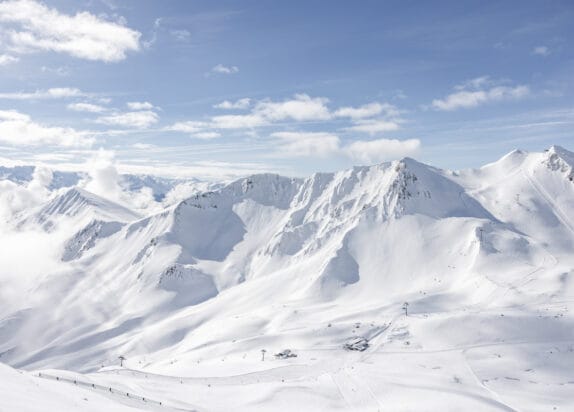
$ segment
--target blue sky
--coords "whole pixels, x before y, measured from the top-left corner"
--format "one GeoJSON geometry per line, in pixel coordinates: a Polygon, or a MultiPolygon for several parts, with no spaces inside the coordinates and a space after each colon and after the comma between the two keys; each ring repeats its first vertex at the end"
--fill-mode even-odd
{"type": "Polygon", "coordinates": [[[265,171],[302,175],[410,156],[441,167],[455,168],[476,167],[494,160],[512,149],[541,150],[555,143],[573,150],[574,98],[574,56],[571,43],[574,38],[574,4],[570,1],[438,1],[182,1],[120,0],[60,1],[7,0],[0,3],[0,163],[45,163],[62,168],[73,168],[102,153],[114,157],[125,170],[212,178],[265,171]]]}

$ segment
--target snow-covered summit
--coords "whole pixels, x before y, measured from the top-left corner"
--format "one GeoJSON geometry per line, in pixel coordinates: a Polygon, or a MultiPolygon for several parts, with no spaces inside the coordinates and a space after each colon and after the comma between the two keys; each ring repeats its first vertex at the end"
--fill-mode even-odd
{"type": "Polygon", "coordinates": [[[559,171],[563,173],[567,176],[570,181],[574,181],[574,153],[567,150],[559,146],[552,146],[546,154],[544,161],[550,169],[555,171],[559,171]]]}
{"type": "Polygon", "coordinates": [[[137,213],[121,205],[78,187],[73,187],[56,196],[46,204],[27,214],[21,224],[36,224],[41,225],[44,229],[49,230],[59,221],[63,219],[72,219],[78,223],[83,223],[94,220],[125,222],[129,222],[139,219],[141,216],[137,213]]]}
{"type": "MultiPolygon", "coordinates": [[[[136,368],[173,375],[194,374],[200,368],[222,368],[228,361],[238,368],[250,368],[255,352],[258,368],[267,367],[259,358],[262,348],[279,352],[287,348],[297,353],[301,368],[339,377],[340,364],[331,371],[328,364],[360,359],[341,351],[353,337],[370,342],[363,356],[388,356],[392,353],[440,354],[449,360],[424,370],[446,374],[447,364],[462,359],[476,367],[482,381],[493,378],[479,369],[501,358],[485,350],[500,351],[499,345],[515,342],[555,345],[574,339],[571,319],[546,319],[548,311],[573,300],[574,186],[570,180],[573,153],[556,146],[543,153],[513,152],[482,168],[455,172],[442,170],[409,158],[297,179],[270,174],[253,175],[194,194],[146,217],[83,189],[69,189],[28,213],[27,227],[48,225],[59,262],[46,272],[30,270],[23,288],[7,273],[0,272],[0,294],[17,289],[19,306],[0,298],[0,352],[5,363],[24,368],[59,367],[89,372],[113,364],[121,354],[136,368]],[[405,302],[411,315],[404,317],[405,302]]],[[[443,376],[451,382],[454,370],[443,376]]]]}

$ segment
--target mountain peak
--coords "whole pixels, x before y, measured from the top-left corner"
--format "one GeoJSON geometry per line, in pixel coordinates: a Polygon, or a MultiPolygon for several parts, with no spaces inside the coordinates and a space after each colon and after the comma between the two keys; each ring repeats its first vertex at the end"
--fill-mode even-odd
{"type": "Polygon", "coordinates": [[[573,165],[574,163],[574,152],[572,152],[562,147],[557,145],[553,145],[548,149],[547,153],[551,156],[555,155],[558,156],[571,165],[573,165]]]}
{"type": "Polygon", "coordinates": [[[562,173],[567,173],[569,178],[572,178],[574,175],[574,153],[567,150],[561,146],[553,145],[546,151],[545,156],[543,163],[547,165],[550,170],[564,172],[562,173]]]}
{"type": "Polygon", "coordinates": [[[32,215],[32,220],[40,223],[47,229],[51,228],[54,224],[54,220],[61,216],[80,218],[87,216],[96,219],[107,221],[129,222],[141,218],[138,214],[123,206],[107,199],[101,197],[80,187],[72,187],[54,198],[39,210],[32,215]]]}

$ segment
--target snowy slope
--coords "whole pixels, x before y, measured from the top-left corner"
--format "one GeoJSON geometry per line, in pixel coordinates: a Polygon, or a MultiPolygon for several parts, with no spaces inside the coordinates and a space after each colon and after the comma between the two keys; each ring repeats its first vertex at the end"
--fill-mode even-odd
{"type": "Polygon", "coordinates": [[[54,411],[113,411],[122,412],[142,410],[141,406],[134,402],[121,402],[116,400],[104,393],[100,394],[72,385],[66,385],[61,383],[43,379],[25,372],[15,370],[5,365],[0,364],[0,397],[1,401],[0,406],[1,411],[37,412],[54,411]]]}
{"type": "MultiPolygon", "coordinates": [[[[33,287],[17,289],[28,296],[27,304],[0,304],[0,360],[18,368],[67,368],[86,373],[97,382],[109,383],[211,410],[228,410],[231,395],[238,410],[300,409],[307,410],[413,410],[423,398],[430,409],[519,410],[567,410],[573,406],[571,356],[574,349],[574,320],[568,311],[574,299],[574,154],[558,146],[541,153],[513,152],[484,168],[454,172],[438,169],[409,159],[296,179],[267,174],[252,176],[191,197],[144,219],[120,206],[76,188],[29,213],[26,225],[55,226],[54,234],[66,238],[59,269],[27,275],[33,287]],[[366,353],[343,351],[343,344],[358,335],[371,343],[366,353]],[[115,365],[120,354],[127,358],[127,367],[143,372],[99,372],[100,367],[115,365]],[[272,354],[289,347],[299,355],[289,360],[273,359],[272,354]],[[62,216],[75,222],[73,231],[59,222],[62,216]],[[403,314],[403,303],[408,302],[409,317],[403,314]],[[263,363],[261,349],[269,350],[263,363]]],[[[10,285],[10,274],[0,273],[0,283],[10,285]]]]}
{"type": "Polygon", "coordinates": [[[117,221],[124,222],[132,221],[141,217],[136,213],[120,205],[89,192],[83,189],[77,188],[72,188],[67,190],[36,210],[29,211],[23,219],[22,225],[37,225],[49,230],[57,225],[57,221],[63,219],[72,219],[77,221],[92,220],[117,221]]]}

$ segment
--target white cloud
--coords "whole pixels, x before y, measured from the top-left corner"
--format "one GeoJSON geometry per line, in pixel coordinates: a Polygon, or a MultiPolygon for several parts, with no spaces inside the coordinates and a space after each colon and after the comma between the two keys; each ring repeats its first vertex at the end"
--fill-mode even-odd
{"type": "Polygon", "coordinates": [[[30,117],[27,115],[19,112],[15,110],[0,110],[0,121],[29,121],[30,117]]]}
{"type": "Polygon", "coordinates": [[[15,63],[19,61],[19,58],[11,55],[5,54],[0,54],[0,66],[4,66],[15,63]]]}
{"type": "Polygon", "coordinates": [[[352,119],[359,119],[371,117],[378,115],[383,112],[383,105],[377,102],[366,104],[359,107],[343,107],[335,111],[334,115],[337,117],[348,117],[352,119]]]}
{"type": "Polygon", "coordinates": [[[62,88],[52,88],[45,90],[37,90],[33,92],[20,92],[4,93],[0,93],[0,99],[25,100],[55,99],[77,97],[85,96],[87,95],[77,88],[69,88],[66,87],[62,88]]]}
{"type": "Polygon", "coordinates": [[[77,131],[71,128],[57,127],[53,127],[34,122],[28,115],[12,110],[4,111],[0,110],[0,141],[11,145],[20,146],[36,146],[49,145],[65,147],[89,147],[94,143],[94,139],[86,132],[77,131]]]}
{"type": "Polygon", "coordinates": [[[514,100],[526,97],[530,92],[529,86],[520,85],[515,87],[501,86],[491,86],[495,83],[486,76],[483,76],[472,80],[456,87],[457,92],[451,94],[442,99],[434,99],[431,106],[436,110],[450,111],[462,108],[470,108],[490,102],[508,100],[514,100]]]}
{"type": "Polygon", "coordinates": [[[15,183],[9,180],[0,180],[0,233],[6,236],[8,227],[5,223],[10,221],[13,216],[18,213],[38,205],[46,201],[50,195],[48,188],[52,180],[52,171],[44,166],[36,166],[32,176],[32,180],[25,185],[15,183]]]}
{"type": "Polygon", "coordinates": [[[156,107],[152,104],[146,101],[147,102],[129,102],[127,103],[127,107],[131,110],[137,111],[142,110],[151,110],[155,108],[156,107]]]}
{"type": "Polygon", "coordinates": [[[263,117],[257,114],[248,114],[246,115],[228,115],[216,116],[211,118],[211,123],[210,127],[218,129],[233,129],[252,128],[265,125],[267,122],[263,117]]]}
{"type": "Polygon", "coordinates": [[[344,152],[353,160],[368,164],[378,163],[384,161],[396,159],[417,154],[420,148],[420,141],[417,139],[402,140],[390,139],[379,139],[368,141],[355,141],[344,148],[344,152]]]}
{"type": "Polygon", "coordinates": [[[68,109],[74,111],[80,112],[101,113],[107,110],[106,108],[102,106],[89,103],[72,103],[67,106],[68,109]]]}
{"type": "Polygon", "coordinates": [[[455,85],[455,90],[479,89],[481,89],[487,86],[493,85],[495,82],[492,81],[489,76],[481,76],[469,80],[459,85],[455,85]]]}
{"type": "Polygon", "coordinates": [[[151,188],[144,187],[138,191],[129,192],[124,190],[121,185],[121,178],[115,160],[115,152],[101,149],[88,161],[88,178],[78,184],[89,191],[131,208],[139,211],[147,209],[156,205],[151,188]]]}
{"type": "Polygon", "coordinates": [[[157,41],[158,37],[158,33],[162,25],[163,18],[162,20],[161,16],[160,18],[156,18],[154,21],[153,27],[150,38],[147,40],[143,40],[142,43],[145,49],[146,48],[151,48],[157,41]]]}
{"type": "Polygon", "coordinates": [[[208,127],[208,123],[204,122],[196,121],[185,121],[181,122],[177,122],[170,126],[166,128],[166,130],[187,133],[197,133],[203,130],[208,127]]]}
{"type": "Polygon", "coordinates": [[[282,122],[317,122],[328,121],[338,117],[349,118],[352,124],[344,130],[373,134],[397,130],[402,120],[400,116],[402,112],[393,104],[373,102],[359,107],[344,107],[334,112],[330,112],[328,105],[329,99],[322,97],[311,97],[306,94],[296,94],[291,98],[281,101],[273,101],[269,99],[260,100],[252,104],[251,100],[246,98],[235,101],[223,101],[213,107],[223,109],[251,109],[247,114],[240,114],[216,115],[205,121],[194,121],[178,122],[165,130],[194,134],[206,132],[205,136],[214,136],[214,131],[241,129],[253,129],[258,127],[278,125],[282,122]]]}
{"type": "Polygon", "coordinates": [[[239,68],[236,66],[225,66],[221,64],[218,64],[211,69],[211,72],[221,74],[233,74],[239,72],[239,68]]]}
{"type": "Polygon", "coordinates": [[[398,130],[400,127],[399,120],[372,119],[362,119],[356,121],[354,126],[346,128],[346,130],[371,134],[375,134],[398,130]]]}
{"type": "Polygon", "coordinates": [[[251,99],[247,98],[243,98],[233,102],[226,100],[220,103],[213,106],[214,108],[223,109],[238,109],[240,110],[249,108],[251,103],[251,99]]]}
{"type": "MultiPolygon", "coordinates": [[[[257,102],[251,113],[243,115],[222,115],[212,117],[208,127],[219,129],[233,129],[252,128],[267,125],[274,122],[285,120],[305,121],[318,120],[326,120],[331,118],[331,114],[326,106],[328,99],[324,98],[312,98],[305,94],[297,94],[291,99],[280,102],[276,102],[269,100],[265,100],[257,102]]],[[[223,102],[216,106],[218,108],[241,108],[249,106],[251,100],[247,99],[241,99],[235,102],[223,102]]]]}
{"type": "Polygon", "coordinates": [[[23,53],[41,51],[51,51],[68,54],[75,57],[90,60],[113,62],[125,59],[127,52],[140,50],[140,33],[125,26],[122,21],[114,22],[105,20],[88,12],[79,12],[74,15],[67,15],[34,0],[9,0],[0,3],[0,22],[4,23],[4,31],[6,35],[9,48],[16,52],[23,53]]]}
{"type": "Polygon", "coordinates": [[[191,136],[195,138],[207,140],[208,139],[212,139],[221,137],[221,134],[217,132],[200,132],[196,133],[193,133],[191,136]]]}
{"type": "Polygon", "coordinates": [[[292,119],[298,121],[327,120],[332,117],[327,107],[328,99],[320,97],[316,98],[312,98],[306,94],[298,94],[292,99],[281,102],[265,101],[259,101],[255,107],[254,112],[260,116],[272,121],[278,121],[288,119],[292,119]]]}
{"type": "Polygon", "coordinates": [[[401,111],[394,105],[387,103],[382,103],[374,102],[356,108],[352,107],[343,107],[334,112],[335,117],[347,117],[352,120],[353,126],[345,128],[345,130],[364,133],[373,134],[381,133],[398,130],[402,121],[400,117],[401,111]],[[376,118],[372,117],[379,116],[376,118]]]}
{"type": "Polygon", "coordinates": [[[371,164],[418,154],[421,145],[418,139],[399,140],[393,139],[363,140],[357,140],[343,146],[338,136],[334,134],[325,132],[277,132],[271,134],[270,137],[276,139],[277,148],[275,155],[291,157],[316,157],[345,156],[356,162],[371,164]]]}
{"type": "Polygon", "coordinates": [[[145,129],[159,121],[159,117],[154,111],[135,111],[133,112],[129,112],[114,114],[106,116],[102,116],[95,120],[96,122],[102,124],[134,128],[145,129]]]}
{"type": "Polygon", "coordinates": [[[550,53],[550,49],[546,46],[538,46],[533,49],[532,54],[537,55],[544,56],[548,56],[550,53]]]}
{"type": "Polygon", "coordinates": [[[87,163],[88,167],[89,179],[81,182],[79,184],[89,191],[107,198],[117,199],[122,191],[119,182],[120,176],[114,164],[114,159],[115,155],[113,151],[110,151],[99,149],[87,163]]]}
{"type": "Polygon", "coordinates": [[[340,141],[338,136],[330,133],[318,132],[276,132],[270,136],[279,140],[279,151],[282,155],[293,156],[309,156],[324,157],[338,153],[340,141]]]}

